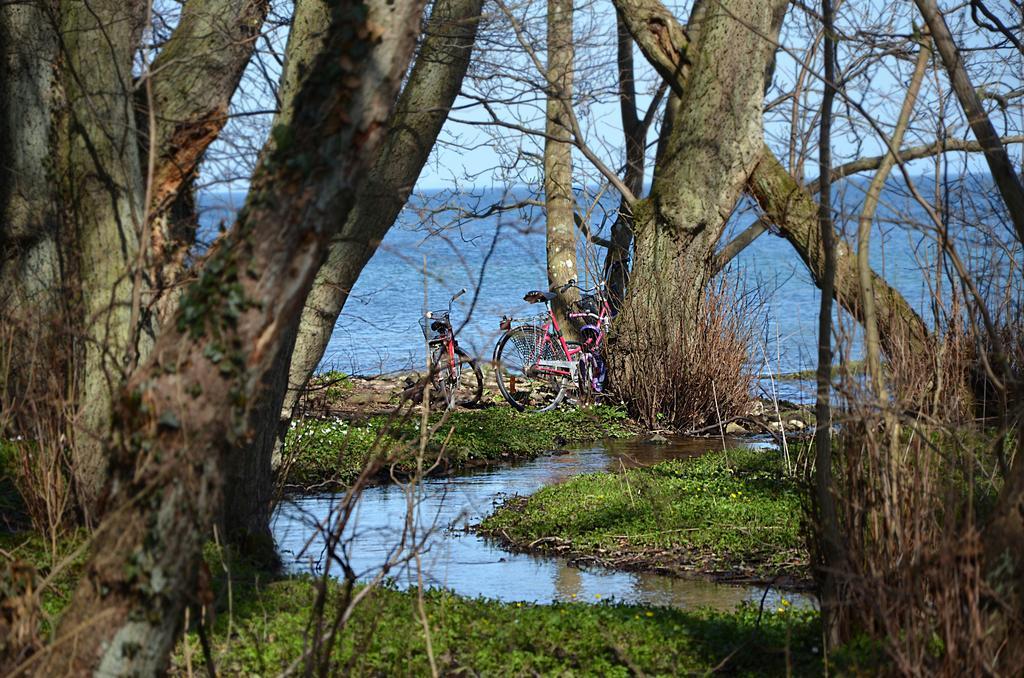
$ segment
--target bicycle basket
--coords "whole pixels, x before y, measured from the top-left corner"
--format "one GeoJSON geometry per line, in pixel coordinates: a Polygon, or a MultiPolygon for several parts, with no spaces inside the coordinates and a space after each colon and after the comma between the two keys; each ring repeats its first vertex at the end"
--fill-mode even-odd
{"type": "Polygon", "coordinates": [[[524,326],[530,326],[540,329],[542,326],[550,321],[550,316],[546,313],[542,314],[524,317],[517,317],[512,319],[511,326],[515,327],[524,326]]]}
{"type": "Polygon", "coordinates": [[[429,312],[430,317],[424,316],[420,318],[420,323],[425,339],[430,343],[441,341],[452,331],[448,310],[438,310],[429,312]]]}

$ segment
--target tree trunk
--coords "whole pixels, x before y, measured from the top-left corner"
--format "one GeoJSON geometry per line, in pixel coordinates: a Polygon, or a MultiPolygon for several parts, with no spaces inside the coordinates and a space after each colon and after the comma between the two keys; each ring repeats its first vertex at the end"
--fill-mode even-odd
{"type": "Polygon", "coordinates": [[[970,81],[962,56],[954,41],[943,16],[934,0],[914,0],[930,31],[936,48],[948,73],[951,85],[961,104],[973,133],[981,145],[992,176],[1006,206],[1018,240],[1024,245],[1024,185],[981,102],[977,91],[970,81]]]}
{"type": "MultiPolygon", "coordinates": [[[[19,370],[5,386],[23,401],[53,403],[47,417],[61,417],[60,404],[70,400],[78,405],[75,473],[80,505],[86,517],[94,519],[106,464],[102,449],[109,432],[111,395],[148,348],[153,284],[167,268],[168,224],[195,223],[191,209],[184,220],[168,219],[168,207],[195,173],[196,165],[225,122],[227,106],[252,51],[253,41],[266,11],[266,0],[194,0],[186,4],[178,26],[152,67],[133,83],[132,66],[143,30],[145,2],[49,3],[40,1],[4,5],[0,10],[0,50],[4,50],[2,157],[8,158],[1,183],[4,255],[0,268],[0,303],[6,326],[21,327],[33,343],[18,354],[38,356],[38,361],[19,361],[19,370]],[[45,374],[50,397],[37,397],[21,374],[29,362],[36,382],[45,374]],[[147,213],[146,179],[153,176],[147,213]],[[154,252],[142,251],[151,232],[154,252]]],[[[192,243],[194,229],[186,229],[187,237],[175,236],[176,266],[181,267],[181,251],[192,243]]]]}
{"type": "Polygon", "coordinates": [[[818,359],[816,374],[816,390],[813,485],[814,493],[812,502],[817,549],[813,558],[814,572],[821,602],[823,635],[828,648],[836,648],[842,639],[841,628],[843,617],[839,609],[843,602],[838,574],[843,571],[845,553],[841,540],[834,493],[832,450],[832,412],[831,401],[832,375],[832,309],[836,268],[836,238],[833,225],[831,178],[831,127],[835,94],[835,68],[836,46],[834,34],[834,11],[830,0],[822,0],[824,43],[824,91],[822,103],[819,142],[819,175],[821,179],[820,202],[818,208],[819,237],[823,254],[823,273],[820,284],[822,291],[819,308],[818,359]]]}
{"type": "MultiPolygon", "coordinates": [[[[818,233],[817,204],[807,191],[799,185],[780,163],[768,146],[764,144],[760,159],[749,178],[746,189],[757,201],[768,219],[776,225],[808,266],[816,284],[820,287],[823,273],[823,253],[818,233]]],[[[683,94],[690,69],[692,44],[696,44],[700,21],[694,22],[685,30],[658,0],[615,0],[615,4],[634,39],[650,63],[669,84],[677,96],[683,94]]],[[[923,322],[902,296],[879,276],[873,273],[879,317],[880,340],[884,351],[927,351],[929,334],[923,322]]],[[[853,257],[848,247],[838,239],[835,299],[859,321],[859,301],[853,257]]],[[[663,152],[659,145],[659,159],[663,152]]]]}
{"type": "MultiPolygon", "coordinates": [[[[747,182],[747,189],[758,203],[768,220],[777,225],[784,237],[791,244],[808,267],[817,286],[821,288],[825,270],[824,251],[817,222],[818,205],[783,167],[768,147],[764,146],[761,158],[747,182]]],[[[928,331],[923,321],[897,290],[888,285],[882,277],[871,272],[880,342],[883,351],[891,357],[927,352],[930,344],[928,331]]],[[[859,322],[863,319],[855,253],[837,234],[836,239],[836,268],[834,294],[837,302],[859,322]]]]}
{"type": "Polygon", "coordinates": [[[296,100],[294,123],[277,131],[277,146],[261,163],[238,221],[205,261],[199,278],[185,291],[174,321],[164,329],[147,363],[132,376],[119,399],[112,457],[114,510],[108,513],[96,535],[84,575],[43,658],[40,674],[153,674],[163,671],[179,634],[185,603],[194,592],[202,546],[221,505],[226,458],[243,451],[255,405],[262,397],[261,386],[275,356],[298,322],[303,303],[326,253],[332,228],[325,214],[343,218],[351,207],[366,160],[373,155],[414,43],[421,3],[393,3],[394,20],[371,23],[361,6],[342,5],[333,14],[323,50],[306,77],[296,100]],[[376,26],[403,26],[399,34],[385,34],[381,43],[376,26]]]}
{"type": "MultiPolygon", "coordinates": [[[[57,92],[53,69],[58,47],[52,19],[53,8],[45,2],[0,3],[0,313],[3,351],[19,358],[10,363],[10,372],[0,375],[0,386],[5,402],[31,403],[47,410],[43,416],[58,418],[59,405],[66,397],[69,342],[63,329],[68,323],[67,295],[61,288],[63,261],[59,244],[60,226],[54,189],[56,169],[52,149],[57,92]]],[[[15,409],[13,425],[20,434],[28,434],[33,422],[15,409]]]]}
{"type": "Polygon", "coordinates": [[[133,316],[134,271],[139,263],[144,191],[133,102],[132,64],[143,26],[145,3],[139,1],[97,0],[88,4],[74,0],[62,0],[59,26],[63,56],[61,72],[67,109],[61,121],[59,161],[63,211],[70,221],[83,322],[76,397],[78,408],[74,468],[81,503],[88,519],[94,512],[105,477],[104,443],[109,431],[112,396],[140,352],[142,317],[133,316]]]}
{"type": "MultiPolygon", "coordinates": [[[[622,17],[617,14],[617,60],[620,112],[625,142],[626,162],[623,183],[636,197],[642,193],[645,168],[646,135],[648,128],[647,120],[640,121],[637,111],[633,57],[633,43],[622,17]]],[[[615,221],[612,226],[610,242],[603,265],[603,274],[609,299],[613,308],[618,310],[625,295],[629,272],[629,266],[633,235],[632,228],[632,213],[627,201],[623,198],[615,221]]],[[[660,102],[660,97],[655,97],[648,112],[648,120],[660,102]]]]}
{"type": "Polygon", "coordinates": [[[189,248],[194,244],[197,224],[192,187],[201,160],[207,148],[217,138],[227,121],[230,101],[250,60],[269,6],[269,0],[190,0],[184,4],[178,25],[150,67],[152,81],[149,88],[141,87],[138,97],[140,119],[145,118],[152,100],[154,130],[143,124],[143,164],[147,163],[150,141],[154,151],[149,197],[152,228],[152,245],[148,253],[149,273],[157,297],[154,303],[158,324],[169,318],[176,308],[179,286],[189,248]]]}
{"type": "MultiPolygon", "coordinates": [[[[769,4],[745,0],[708,4],[701,19],[700,42],[695,54],[687,54],[691,71],[654,173],[651,196],[633,206],[636,256],[625,301],[616,323],[611,365],[615,387],[652,404],[641,416],[654,416],[657,402],[672,399],[677,387],[671,369],[660,368],[690,337],[711,270],[713,253],[747,178],[757,162],[762,146],[762,108],[765,66],[775,53],[769,38],[778,34],[785,5],[781,0],[769,4]]],[[[618,7],[629,23],[625,7],[618,7]]]]}
{"type": "MultiPolygon", "coordinates": [[[[468,65],[479,22],[482,0],[438,0],[434,5],[416,61],[389,121],[386,138],[361,188],[356,202],[331,244],[328,257],[316,277],[295,336],[278,357],[268,377],[262,409],[253,423],[255,434],[246,454],[237,458],[238,464],[231,466],[226,501],[225,521],[235,540],[268,542],[272,491],[267,470],[276,465],[274,451],[278,454],[300,394],[321,360],[338,317],[357,278],[405,204],[424,165],[459,90],[468,65]],[[242,480],[253,476],[266,477],[266,484],[242,480]]],[[[317,19],[318,2],[299,3],[289,47],[288,64],[282,94],[286,106],[293,66],[308,62],[308,53],[322,35],[324,13],[317,19]],[[301,39],[301,50],[291,43],[301,39]]]]}
{"type": "MultiPolygon", "coordinates": [[[[575,198],[572,186],[572,148],[570,114],[573,90],[574,68],[573,0],[547,0],[547,96],[544,156],[544,186],[545,196],[547,269],[549,289],[555,290],[578,277],[577,266],[575,228],[575,198]]],[[[576,334],[568,316],[570,304],[579,298],[578,290],[571,289],[559,293],[553,304],[559,323],[569,337],[576,334]]]]}

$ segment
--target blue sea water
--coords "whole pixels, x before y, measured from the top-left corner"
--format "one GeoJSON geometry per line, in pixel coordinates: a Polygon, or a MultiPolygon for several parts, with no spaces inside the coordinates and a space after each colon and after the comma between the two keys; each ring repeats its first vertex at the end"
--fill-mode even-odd
{"type": "MultiPolygon", "coordinates": [[[[523,301],[525,291],[546,288],[545,257],[542,210],[535,208],[504,210],[478,219],[469,212],[481,212],[494,203],[512,203],[523,195],[481,190],[455,198],[440,191],[417,195],[405,209],[358,280],[339,319],[320,368],[356,374],[371,374],[423,367],[425,350],[418,320],[425,309],[445,308],[451,295],[463,287],[469,291],[453,305],[453,323],[460,328],[459,344],[476,356],[489,357],[500,334],[499,321],[503,314],[521,315],[540,312],[523,301]]],[[[815,367],[819,295],[809,273],[791,245],[778,235],[766,233],[740,254],[725,273],[746,296],[744,311],[759,330],[750,363],[764,374],[794,372],[815,367]]],[[[931,303],[937,245],[919,224],[927,221],[921,208],[898,190],[887,191],[872,233],[871,263],[931,325],[933,316],[931,303]]],[[[973,265],[990,271],[1005,268],[993,243],[961,228],[961,247],[977,260],[973,265]]],[[[853,230],[864,184],[855,180],[840,183],[837,204],[840,224],[853,230]]],[[[207,236],[222,219],[229,221],[239,196],[205,195],[202,222],[207,236]]],[[[580,244],[581,280],[592,282],[598,276],[603,249],[580,244]]],[[[843,313],[836,313],[849,359],[858,359],[861,351],[858,327],[843,313]]],[[[730,221],[729,234],[740,231],[756,217],[750,205],[743,205],[730,221]]],[[[592,220],[595,231],[605,230],[611,218],[606,213],[592,220]]],[[[949,297],[949,284],[940,284],[945,299],[949,297]]],[[[998,288],[1000,282],[989,280],[989,288],[998,288]]]]}

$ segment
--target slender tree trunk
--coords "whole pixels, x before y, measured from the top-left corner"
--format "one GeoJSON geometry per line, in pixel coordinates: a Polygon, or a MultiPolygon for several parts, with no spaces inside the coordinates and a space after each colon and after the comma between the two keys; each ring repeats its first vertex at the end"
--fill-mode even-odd
{"type": "MultiPolygon", "coordinates": [[[[574,68],[573,0],[548,0],[547,23],[547,87],[546,132],[544,152],[544,185],[545,195],[547,268],[549,289],[555,290],[571,280],[578,279],[574,214],[576,201],[572,186],[572,146],[569,116],[572,105],[574,68]]],[[[566,333],[575,334],[573,325],[568,317],[569,305],[580,297],[577,289],[560,292],[554,304],[559,323],[566,333]]]]}
{"type": "MultiPolygon", "coordinates": [[[[615,328],[615,349],[611,357],[612,376],[619,389],[642,385],[646,392],[658,394],[655,400],[671,400],[676,387],[669,371],[654,368],[686,342],[693,329],[706,284],[711,274],[713,252],[747,178],[757,162],[762,148],[762,108],[765,66],[775,55],[771,38],[778,35],[786,3],[738,1],[708,4],[703,10],[698,48],[687,53],[690,72],[656,168],[650,197],[633,205],[636,256],[629,289],[615,328]]],[[[628,25],[639,18],[626,13],[631,3],[616,3],[628,25]]]]}
{"type": "Polygon", "coordinates": [[[943,16],[934,0],[914,0],[932,35],[935,46],[949,75],[950,82],[967,116],[967,121],[981,145],[991,173],[1006,206],[1019,241],[1024,244],[1024,184],[1014,167],[996,131],[983,107],[977,91],[971,83],[960,52],[954,41],[943,16]]]}
{"type": "Polygon", "coordinates": [[[843,618],[838,577],[844,557],[833,490],[831,389],[832,383],[832,309],[836,269],[835,257],[836,238],[833,226],[831,199],[831,134],[832,108],[835,96],[835,68],[836,46],[833,21],[834,15],[831,0],[821,0],[824,25],[824,85],[819,144],[819,174],[821,185],[818,214],[820,239],[824,256],[819,315],[816,403],[816,426],[814,444],[814,512],[819,550],[815,555],[815,574],[821,599],[824,634],[829,647],[835,647],[841,639],[840,631],[843,618]]]}
{"type": "MultiPolygon", "coordinates": [[[[660,103],[660,96],[652,101],[646,121],[638,118],[633,58],[633,41],[621,16],[617,15],[617,60],[620,112],[625,142],[626,162],[623,183],[636,197],[642,193],[645,168],[646,137],[651,115],[660,103]]],[[[615,221],[612,225],[610,243],[604,260],[603,273],[607,291],[613,307],[617,310],[624,297],[628,279],[630,258],[633,237],[631,208],[623,197],[615,221]]]]}
{"type": "MultiPolygon", "coordinates": [[[[857,253],[856,257],[858,274],[859,295],[863,302],[863,316],[865,331],[865,356],[869,373],[880,407],[887,408],[889,400],[881,362],[881,345],[878,318],[875,306],[873,272],[869,264],[871,227],[882,191],[893,167],[900,161],[894,153],[888,152],[868,187],[858,223],[857,253]]],[[[926,43],[922,43],[911,80],[892,136],[888,143],[893,149],[899,149],[910,119],[931,53],[926,43]]],[[[826,182],[831,183],[830,175],[823,175],[823,189],[826,182]]]]}
{"type": "MultiPolygon", "coordinates": [[[[460,89],[468,64],[479,21],[483,0],[439,0],[434,4],[417,59],[388,124],[387,135],[359,192],[358,199],[331,243],[328,258],[318,273],[303,310],[301,322],[292,341],[285,343],[266,379],[265,396],[253,423],[254,435],[246,454],[236,457],[229,470],[225,522],[235,541],[269,543],[269,523],[273,489],[270,483],[274,451],[279,452],[300,393],[321,360],[338,317],[357,278],[405,204],[460,89]],[[256,477],[263,479],[256,483],[249,479],[256,477]]],[[[308,55],[322,37],[326,18],[321,1],[299,3],[289,47],[288,64],[282,95],[286,112],[293,73],[308,66],[308,55]],[[291,44],[300,39],[301,48],[291,44]]]]}
{"type": "Polygon", "coordinates": [[[113,457],[113,509],[99,527],[82,579],[41,662],[40,672],[54,675],[83,673],[152,675],[165,670],[171,649],[179,634],[185,603],[194,590],[201,549],[221,504],[226,459],[244,449],[253,410],[265,376],[282,343],[298,323],[303,303],[326,253],[332,228],[324,215],[346,216],[368,159],[374,153],[414,43],[422,3],[394,3],[395,19],[371,25],[361,6],[342,5],[333,14],[324,49],[305,78],[296,102],[294,122],[279,132],[277,148],[262,161],[236,225],[208,257],[198,280],[185,292],[174,321],[164,329],[147,363],[132,376],[120,399],[113,457]],[[375,26],[403,26],[400,34],[385,34],[379,43],[375,26]]]}

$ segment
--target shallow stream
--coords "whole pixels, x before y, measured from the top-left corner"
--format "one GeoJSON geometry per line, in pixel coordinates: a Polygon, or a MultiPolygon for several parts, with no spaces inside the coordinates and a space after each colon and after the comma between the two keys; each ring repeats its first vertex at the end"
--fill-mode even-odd
{"type": "MultiPolygon", "coordinates": [[[[661,445],[635,440],[611,440],[545,456],[530,461],[471,470],[447,477],[431,477],[417,485],[411,499],[407,488],[390,483],[365,489],[335,551],[344,554],[349,566],[363,581],[376,577],[385,561],[393,561],[387,575],[398,588],[414,587],[421,578],[424,586],[445,587],[465,596],[544,603],[556,601],[616,601],[687,608],[706,606],[729,611],[743,600],[759,602],[764,594],[764,587],[726,585],[643,573],[613,571],[595,567],[579,568],[558,557],[512,553],[466,529],[491,512],[495,503],[509,494],[527,495],[547,485],[564,481],[577,474],[607,471],[698,455],[722,445],[721,439],[677,439],[661,445]],[[420,540],[425,548],[417,561],[409,558],[409,543],[420,540]],[[410,505],[414,507],[415,521],[407,521],[410,505]]],[[[296,497],[278,507],[273,528],[281,556],[290,571],[320,573],[328,563],[334,573],[341,569],[326,557],[327,526],[337,518],[340,494],[296,497]]],[[[786,592],[785,598],[799,604],[813,604],[808,597],[786,592]]],[[[766,605],[777,605],[781,594],[773,589],[767,594],[766,605]]],[[[766,443],[732,440],[729,445],[771,445],[766,443]]]]}

